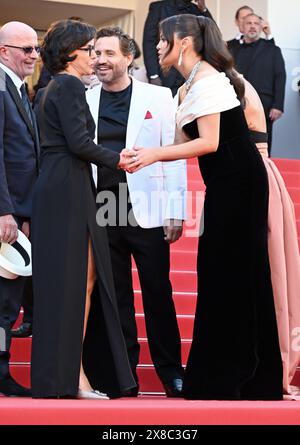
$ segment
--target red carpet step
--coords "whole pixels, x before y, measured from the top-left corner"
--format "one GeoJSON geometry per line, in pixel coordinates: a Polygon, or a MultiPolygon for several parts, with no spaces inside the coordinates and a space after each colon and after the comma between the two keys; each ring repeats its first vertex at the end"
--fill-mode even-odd
{"type": "MultiPolygon", "coordinates": [[[[17,398],[0,398],[0,424],[5,425],[133,425],[300,425],[300,403],[290,401],[268,402],[250,402],[246,401],[240,402],[218,401],[188,401],[180,399],[168,399],[164,397],[142,397],[135,399],[126,398],[106,401],[92,400],[36,400],[17,398]]],[[[198,434],[196,440],[201,440],[198,434]]]]}
{"type": "MultiPolygon", "coordinates": [[[[25,338],[23,339],[13,339],[11,350],[11,364],[30,364],[31,354],[31,338],[25,338]]],[[[148,342],[146,338],[140,338],[139,342],[141,346],[140,355],[140,363],[151,366],[152,362],[148,345],[148,342]]],[[[182,360],[184,365],[186,364],[189,350],[190,348],[190,340],[182,340],[182,360]]]]}
{"type": "MultiPolygon", "coordinates": [[[[196,300],[196,296],[197,296],[196,292],[173,292],[173,298],[175,303],[176,313],[182,315],[195,315],[196,300]]],[[[135,307],[137,313],[143,313],[142,299],[141,295],[141,291],[137,290],[135,293],[135,307]]]]}
{"type": "MultiPolygon", "coordinates": [[[[148,393],[158,393],[163,394],[164,390],[159,379],[156,374],[153,365],[139,365],[137,371],[140,384],[140,391],[148,393]]],[[[26,387],[30,387],[30,364],[17,364],[19,365],[10,364],[10,370],[11,374],[18,382],[26,387]]]]}
{"type": "Polygon", "coordinates": [[[280,172],[289,172],[300,173],[300,160],[296,159],[288,159],[276,158],[272,158],[272,160],[276,165],[280,172]]]}
{"type": "Polygon", "coordinates": [[[300,188],[300,171],[298,172],[286,172],[282,171],[281,173],[285,182],[287,188],[292,187],[296,187],[300,188]]]}
{"type": "MultiPolygon", "coordinates": [[[[157,376],[155,371],[153,365],[147,365],[143,364],[138,366],[138,373],[140,385],[140,391],[144,393],[163,393],[163,388],[160,381],[157,376]]],[[[27,387],[30,387],[30,365],[26,364],[20,364],[16,365],[10,365],[10,371],[13,377],[20,383],[27,387]]],[[[297,372],[292,383],[293,385],[300,386],[300,367],[297,372]]]]}
{"type": "MultiPolygon", "coordinates": [[[[194,321],[194,316],[192,315],[177,315],[177,319],[179,327],[180,333],[182,339],[190,339],[192,338],[192,334],[194,321]]],[[[146,338],[146,330],[145,326],[144,315],[142,314],[137,314],[136,317],[138,329],[138,336],[142,338],[146,338]]]]}
{"type": "Polygon", "coordinates": [[[291,188],[288,188],[289,193],[292,199],[295,204],[300,204],[300,186],[299,188],[293,187],[289,187],[291,188]]]}
{"type": "MultiPolygon", "coordinates": [[[[189,219],[184,228],[184,236],[177,242],[171,246],[171,278],[173,286],[173,293],[180,331],[182,338],[182,349],[183,363],[186,363],[193,327],[193,316],[195,312],[197,280],[196,271],[196,255],[198,244],[198,235],[199,215],[202,211],[205,189],[196,161],[188,161],[188,187],[192,192],[189,202],[189,219]]],[[[135,293],[135,303],[137,315],[137,321],[141,346],[141,364],[138,369],[141,385],[141,392],[159,392],[163,390],[153,368],[146,338],[145,324],[143,314],[143,307],[137,271],[134,264],[133,270],[135,293]]],[[[283,176],[295,206],[299,244],[300,247],[300,161],[291,160],[273,159],[283,176]]],[[[31,382],[29,368],[31,339],[19,339],[13,341],[11,362],[12,362],[11,370],[17,380],[27,385],[31,382]]],[[[295,377],[293,384],[300,385],[300,368],[295,377]]],[[[204,411],[199,410],[200,415],[207,416],[206,411],[208,405],[205,405],[204,411]]],[[[263,413],[268,412],[264,405],[263,413]]],[[[2,412],[0,406],[0,423],[2,412]]],[[[215,405],[211,405],[213,409],[217,409],[215,405]]],[[[21,322],[20,316],[17,325],[21,322]]],[[[192,403],[184,406],[193,406],[192,403]]],[[[160,418],[159,422],[165,423],[160,418]]],[[[45,404],[45,410],[49,409],[45,404]]],[[[149,424],[148,419],[144,422],[149,424]]],[[[262,406],[258,404],[252,406],[262,406]]],[[[226,405],[228,410],[230,405],[226,405]]],[[[75,404],[75,413],[77,408],[75,404]]]]}
{"type": "MultiPolygon", "coordinates": [[[[175,271],[171,271],[170,275],[170,279],[172,283],[174,291],[179,292],[195,292],[197,287],[197,275],[196,271],[182,271],[179,270],[175,271]]],[[[134,289],[140,289],[137,271],[136,269],[133,269],[133,281],[134,289]]]]}

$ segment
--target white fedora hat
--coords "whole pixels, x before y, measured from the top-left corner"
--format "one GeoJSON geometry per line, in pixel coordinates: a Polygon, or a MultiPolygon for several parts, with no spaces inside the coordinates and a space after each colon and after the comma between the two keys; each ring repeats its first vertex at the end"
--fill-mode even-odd
{"type": "Polygon", "coordinates": [[[28,276],[32,275],[31,250],[31,244],[27,237],[18,229],[18,237],[16,241],[12,245],[5,243],[0,243],[0,276],[9,279],[16,279],[19,275],[24,276],[28,276]]]}

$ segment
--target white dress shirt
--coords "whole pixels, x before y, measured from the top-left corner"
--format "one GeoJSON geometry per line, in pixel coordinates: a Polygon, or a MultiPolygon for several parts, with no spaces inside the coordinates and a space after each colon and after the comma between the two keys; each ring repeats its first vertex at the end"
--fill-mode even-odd
{"type": "Polygon", "coordinates": [[[23,83],[24,83],[19,77],[19,76],[14,73],[10,68],[5,65],[1,63],[0,64],[0,69],[1,67],[10,78],[16,87],[20,97],[22,97],[20,89],[23,83]]]}

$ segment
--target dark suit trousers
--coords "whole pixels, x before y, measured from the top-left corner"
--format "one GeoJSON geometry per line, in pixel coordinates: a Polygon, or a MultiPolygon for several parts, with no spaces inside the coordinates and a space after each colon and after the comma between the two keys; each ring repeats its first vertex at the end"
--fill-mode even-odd
{"type": "MultiPolygon", "coordinates": [[[[22,301],[26,277],[19,277],[13,280],[10,280],[0,277],[0,328],[3,328],[5,332],[5,346],[4,350],[0,350],[0,379],[8,375],[9,373],[9,360],[10,356],[9,351],[11,343],[11,329],[18,317],[22,301]]],[[[21,221],[17,221],[19,226],[21,225],[21,221]]],[[[3,334],[2,329],[0,334],[3,334]]]]}
{"type": "Polygon", "coordinates": [[[117,298],[122,327],[127,347],[131,367],[135,377],[139,356],[140,347],[138,343],[137,328],[135,318],[134,298],[131,269],[131,254],[134,259],[137,267],[141,286],[147,335],[151,355],[157,374],[164,383],[170,379],[182,376],[180,337],[172,294],[172,289],[169,277],[169,271],[170,257],[169,246],[164,240],[163,227],[147,229],[129,226],[123,227],[116,227],[108,227],[108,233],[117,298]]]}

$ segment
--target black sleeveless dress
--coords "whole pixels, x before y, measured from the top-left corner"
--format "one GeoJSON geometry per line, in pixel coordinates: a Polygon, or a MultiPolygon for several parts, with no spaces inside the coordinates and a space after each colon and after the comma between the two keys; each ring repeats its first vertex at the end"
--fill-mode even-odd
{"type": "MultiPolygon", "coordinates": [[[[251,140],[241,105],[230,108],[234,102],[225,98],[229,105],[221,105],[220,137],[218,150],[214,153],[199,157],[199,165],[206,188],[204,208],[204,232],[199,241],[197,266],[198,278],[198,298],[194,325],[193,340],[186,369],[184,383],[184,398],[191,399],[247,400],[282,400],[282,368],[270,273],[267,244],[268,184],[267,174],[260,154],[251,140]]],[[[204,108],[200,115],[210,110],[218,111],[218,101],[223,100],[216,96],[218,88],[212,89],[209,84],[212,80],[197,84],[186,101],[192,100],[191,107],[183,106],[177,124],[181,124],[186,135],[191,139],[198,138],[197,113],[193,115],[198,99],[191,99],[192,95],[199,95],[199,109],[204,108]],[[210,103],[206,110],[202,103],[209,99],[210,103]],[[188,119],[184,119],[185,108],[190,115],[188,119]],[[216,106],[211,104],[216,100],[216,106]]],[[[233,88],[222,73],[215,76],[214,83],[222,85],[222,94],[230,93],[228,88],[233,88]]]]}

